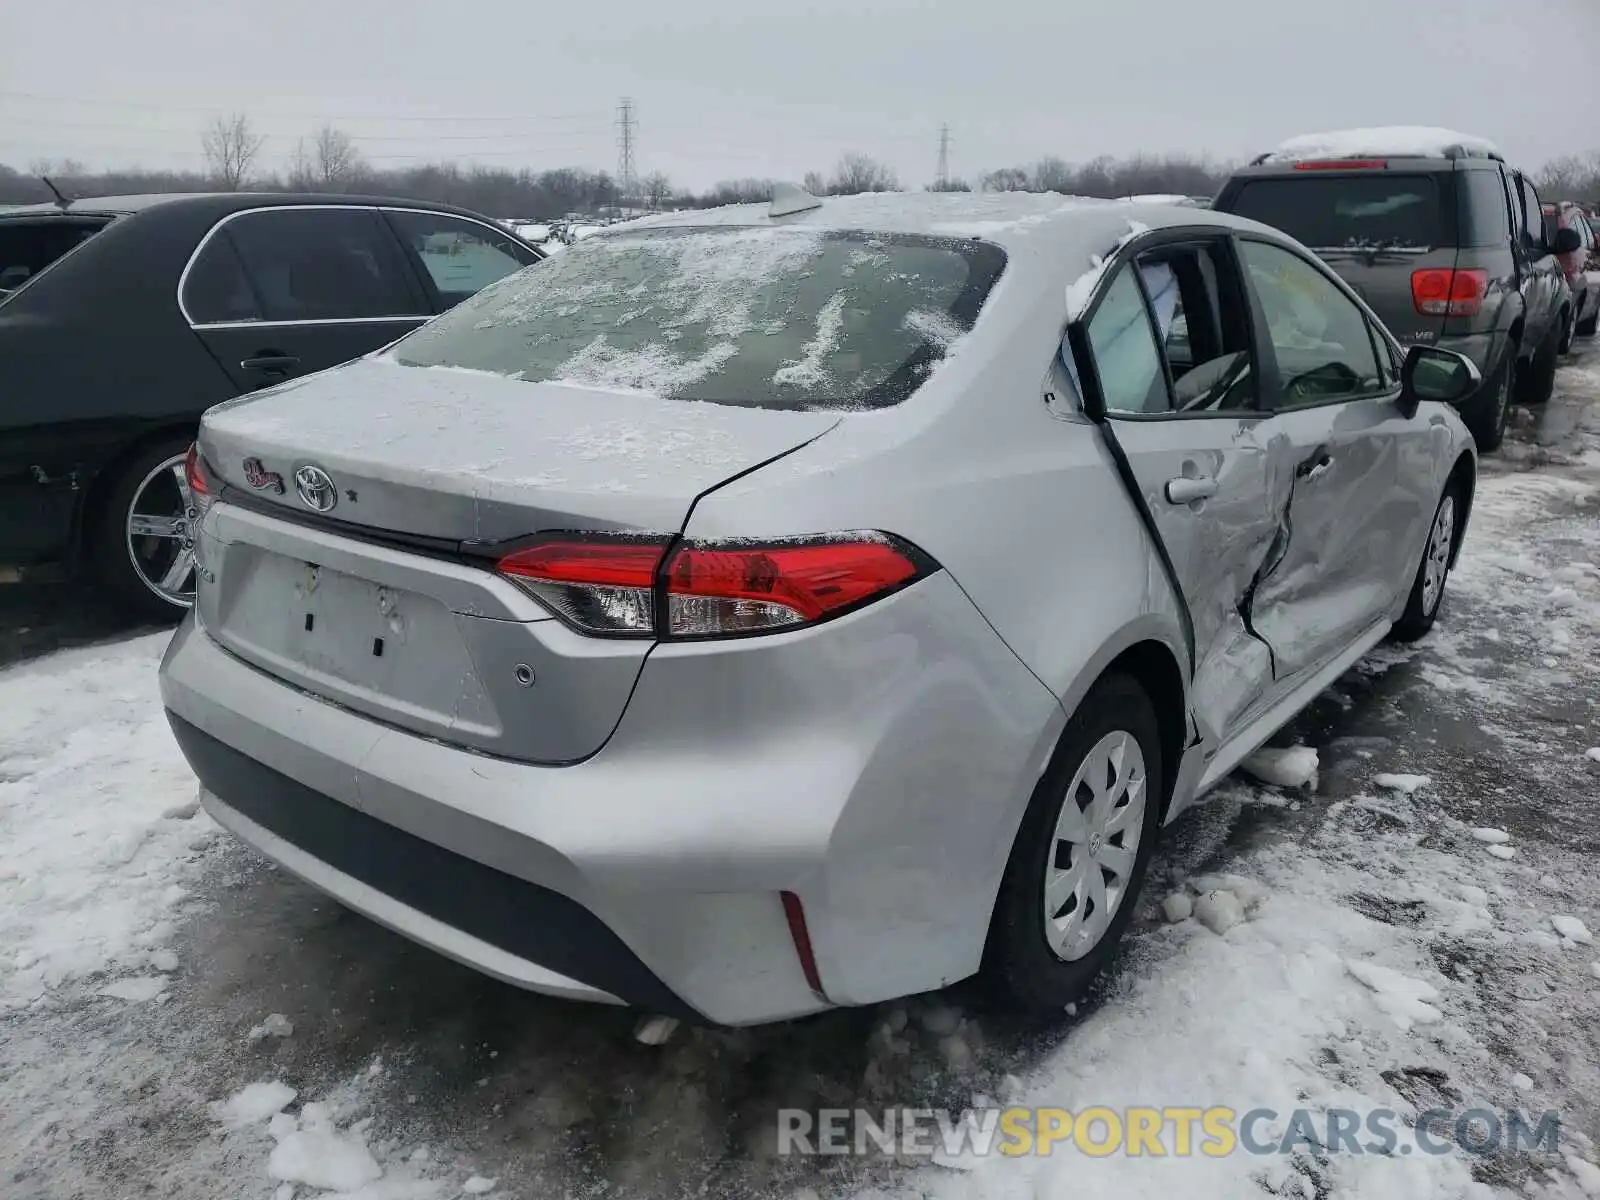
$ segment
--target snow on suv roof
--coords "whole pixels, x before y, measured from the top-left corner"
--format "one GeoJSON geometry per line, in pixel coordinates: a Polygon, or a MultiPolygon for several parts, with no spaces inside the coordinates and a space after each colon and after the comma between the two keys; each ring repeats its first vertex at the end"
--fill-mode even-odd
{"type": "Polygon", "coordinates": [[[1487,139],[1439,127],[1409,126],[1391,126],[1332,131],[1302,135],[1286,140],[1274,150],[1255,161],[1262,163],[1390,157],[1399,158],[1501,157],[1497,147],[1487,139]]]}

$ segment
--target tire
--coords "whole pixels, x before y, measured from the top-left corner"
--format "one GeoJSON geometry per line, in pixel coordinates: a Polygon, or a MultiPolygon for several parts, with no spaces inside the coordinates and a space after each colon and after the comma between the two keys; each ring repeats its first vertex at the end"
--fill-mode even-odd
{"type": "Polygon", "coordinates": [[[1515,374],[1516,346],[1512,343],[1507,346],[1497,367],[1487,375],[1476,396],[1462,407],[1460,415],[1464,423],[1472,434],[1478,450],[1486,453],[1497,449],[1502,442],[1509,412],[1515,374]]]}
{"type": "Polygon", "coordinates": [[[1462,518],[1462,488],[1453,481],[1448,484],[1436,510],[1404,612],[1392,628],[1392,638],[1404,642],[1415,641],[1429,632],[1437,619],[1448,578],[1449,567],[1456,531],[1462,518]]]}
{"type": "Polygon", "coordinates": [[[1587,338],[1596,336],[1597,325],[1600,325],[1600,310],[1597,310],[1576,325],[1575,332],[1577,336],[1587,338]]]}
{"type": "Polygon", "coordinates": [[[1518,402],[1524,405],[1536,405],[1546,403],[1553,393],[1556,370],[1559,364],[1561,342],[1564,335],[1564,321],[1559,321],[1550,331],[1535,353],[1526,373],[1517,379],[1516,388],[1518,402]]]}
{"type": "Polygon", "coordinates": [[[1576,332],[1575,324],[1569,315],[1562,320],[1562,334],[1559,342],[1558,355],[1562,357],[1571,353],[1576,332]]]}
{"type": "Polygon", "coordinates": [[[98,511],[89,514],[90,526],[86,540],[92,577],[117,603],[146,620],[164,623],[176,622],[192,606],[193,566],[189,527],[193,515],[185,486],[178,483],[192,434],[172,434],[146,445],[116,467],[98,511]],[[190,567],[179,591],[187,589],[187,599],[160,591],[160,585],[185,557],[190,567]],[[130,528],[136,515],[148,518],[148,526],[164,530],[158,534],[137,535],[130,528]]]}
{"type": "Polygon", "coordinates": [[[1115,956],[1135,909],[1158,832],[1165,787],[1158,724],[1152,702],[1141,686],[1127,675],[1111,672],[1096,683],[1071,717],[1025,814],[1004,873],[985,950],[984,971],[989,986],[1004,1007],[1032,1013],[1057,1013],[1083,995],[1115,956]],[[1064,920],[1046,922],[1047,865],[1058,886],[1069,885],[1076,867],[1081,883],[1061,895],[1055,911],[1067,913],[1064,920]],[[1094,818],[1094,789],[1083,776],[1103,771],[1112,784],[1102,820],[1094,818]],[[1083,817],[1062,825],[1070,804],[1083,817]],[[1139,826],[1135,834],[1129,814],[1137,806],[1139,826]],[[1114,784],[1125,777],[1128,786],[1120,793],[1114,784]],[[1112,776],[1118,761],[1126,775],[1112,776]],[[1144,776],[1142,790],[1136,784],[1140,767],[1144,776]],[[1115,862],[1125,869],[1118,882],[1115,862]]]}

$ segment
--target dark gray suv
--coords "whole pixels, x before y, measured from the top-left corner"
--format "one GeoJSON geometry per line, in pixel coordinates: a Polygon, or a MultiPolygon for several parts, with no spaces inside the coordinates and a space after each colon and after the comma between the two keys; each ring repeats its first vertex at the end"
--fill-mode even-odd
{"type": "Polygon", "coordinates": [[[1574,315],[1571,294],[1557,257],[1572,231],[1548,229],[1534,184],[1492,152],[1471,143],[1441,146],[1428,156],[1411,146],[1405,157],[1345,154],[1305,158],[1278,152],[1262,156],[1227,180],[1213,206],[1275,226],[1314,250],[1366,300],[1400,341],[1452,349],[1473,359],[1485,382],[1461,407],[1461,415],[1483,451],[1500,445],[1512,396],[1524,404],[1542,403],[1551,395],[1558,358],[1574,315]]]}

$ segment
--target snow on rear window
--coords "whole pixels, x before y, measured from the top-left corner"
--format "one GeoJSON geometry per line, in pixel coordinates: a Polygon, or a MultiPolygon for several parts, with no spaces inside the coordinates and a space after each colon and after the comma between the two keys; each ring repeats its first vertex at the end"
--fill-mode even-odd
{"type": "Polygon", "coordinates": [[[448,366],[490,371],[517,379],[649,392],[663,397],[762,407],[807,409],[868,408],[895,404],[913,392],[970,327],[1004,263],[1004,253],[990,244],[961,239],[812,230],[733,227],[645,230],[600,236],[492,286],[404,340],[393,351],[394,360],[406,366],[448,366]]]}

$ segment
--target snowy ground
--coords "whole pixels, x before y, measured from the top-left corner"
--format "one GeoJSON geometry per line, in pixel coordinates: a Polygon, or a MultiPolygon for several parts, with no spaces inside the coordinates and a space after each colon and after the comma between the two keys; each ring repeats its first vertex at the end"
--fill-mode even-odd
{"type": "Polygon", "coordinates": [[[104,616],[15,591],[0,598],[0,657],[25,660],[0,673],[0,1191],[8,1196],[307,1197],[340,1190],[376,1200],[436,1197],[816,1196],[1047,1200],[1069,1197],[1600,1197],[1600,950],[1587,933],[1600,925],[1600,575],[1600,351],[1560,374],[1562,397],[1487,464],[1468,542],[1436,633],[1414,649],[1381,648],[1326,693],[1281,740],[1317,749],[1315,787],[1265,786],[1238,778],[1170,832],[1127,956],[1100,997],[1051,1029],[978,1015],[965,991],[760,1030],[683,1032],[662,1048],[635,1045],[628,1014],[524,996],[392,937],[264,865],[192,811],[192,786],[159,712],[153,673],[166,637],[147,633],[29,658],[52,646],[104,634],[104,616]],[[1563,1153],[1230,1156],[1223,1158],[1088,1158],[1065,1146],[1050,1157],[923,1165],[889,1159],[780,1159],[773,1153],[777,1108],[970,1104],[975,1094],[1033,1105],[1276,1108],[1560,1110],[1563,1153]]]}

